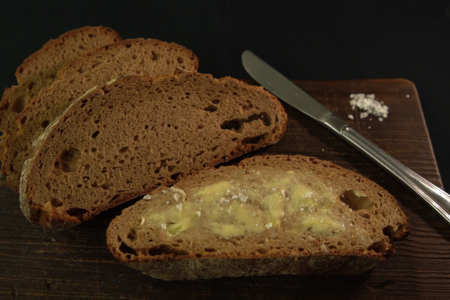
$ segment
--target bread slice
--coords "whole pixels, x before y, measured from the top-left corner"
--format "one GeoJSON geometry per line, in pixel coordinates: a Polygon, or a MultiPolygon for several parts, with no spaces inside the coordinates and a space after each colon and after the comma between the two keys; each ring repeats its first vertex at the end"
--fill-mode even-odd
{"type": "Polygon", "coordinates": [[[258,156],[245,159],[237,166],[229,166],[206,170],[185,178],[170,188],[162,187],[152,192],[113,220],[107,230],[107,244],[113,255],[121,262],[150,276],[166,280],[173,280],[282,274],[358,274],[368,270],[394,252],[393,240],[403,239],[410,230],[410,223],[392,195],[376,184],[360,175],[331,163],[310,157],[277,155],[279,156],[258,156]]]}
{"type": "Polygon", "coordinates": [[[77,100],[46,129],[36,142],[36,153],[25,163],[22,174],[20,193],[21,209],[30,221],[51,229],[62,229],[79,224],[90,219],[102,211],[146,193],[158,187],[172,184],[185,174],[229,160],[244,153],[275,143],[280,140],[286,129],[287,116],[278,99],[261,88],[248,85],[232,78],[215,79],[209,75],[187,72],[177,75],[165,76],[155,79],[145,75],[133,75],[122,78],[103,88],[96,88],[77,100]]]}
{"type": "Polygon", "coordinates": [[[172,43],[168,43],[153,39],[135,39],[123,41],[97,49],[71,62],[59,72],[59,79],[46,89],[42,90],[18,116],[19,131],[6,136],[6,149],[3,155],[2,173],[8,176],[7,185],[15,191],[19,192],[20,176],[24,161],[32,156],[32,143],[45,129],[47,125],[57,117],[68,107],[72,100],[77,98],[94,86],[103,86],[116,77],[131,74],[145,74],[156,77],[166,74],[172,74],[179,69],[190,71],[196,71],[198,67],[198,59],[193,52],[182,46],[172,43]]]}
{"type": "Polygon", "coordinates": [[[26,59],[23,64],[19,66],[15,74],[19,85],[6,88],[0,103],[0,130],[3,134],[17,131],[16,115],[24,109],[31,99],[37,95],[39,91],[48,86],[55,80],[58,71],[69,62],[86,53],[105,45],[114,43],[121,40],[120,36],[112,29],[101,26],[97,27],[86,27],[70,31],[62,35],[58,38],[48,42],[39,50],[26,59]]]}

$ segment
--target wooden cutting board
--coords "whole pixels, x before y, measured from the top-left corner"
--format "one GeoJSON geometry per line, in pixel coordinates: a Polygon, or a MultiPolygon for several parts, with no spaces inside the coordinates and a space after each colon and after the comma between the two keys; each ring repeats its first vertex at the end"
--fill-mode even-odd
{"type": "MultiPolygon", "coordinates": [[[[393,194],[410,219],[412,226],[411,234],[404,241],[397,243],[397,252],[384,263],[370,271],[358,276],[281,276],[251,277],[175,282],[167,282],[150,278],[118,263],[109,252],[105,244],[105,231],[111,219],[135,201],[111,210],[78,227],[60,232],[51,232],[32,225],[24,218],[20,210],[18,196],[6,187],[3,177],[0,183],[0,299],[7,299],[163,299],[199,299],[203,298],[226,299],[292,299],[305,298],[328,299],[354,298],[371,299],[442,299],[450,296],[450,227],[414,195],[380,168],[316,122],[285,104],[289,117],[288,128],[284,139],[275,145],[251,154],[300,154],[328,160],[359,173],[376,182],[393,194]]],[[[378,80],[324,81],[294,81],[298,85],[374,143],[437,186],[442,187],[441,181],[415,86],[412,82],[401,79],[378,80]],[[373,93],[390,107],[389,117],[381,123],[376,118],[359,119],[357,112],[351,110],[349,103],[351,93],[373,93]],[[354,120],[347,119],[349,114],[356,115],[354,120]]]]}

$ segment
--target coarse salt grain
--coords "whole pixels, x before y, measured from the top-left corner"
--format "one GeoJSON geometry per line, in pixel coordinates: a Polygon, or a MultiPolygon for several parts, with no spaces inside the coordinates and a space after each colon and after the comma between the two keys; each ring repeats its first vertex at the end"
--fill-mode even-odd
{"type": "Polygon", "coordinates": [[[162,225],[161,223],[161,228],[164,229],[166,229],[166,225],[164,222],[162,225]]]}
{"type": "Polygon", "coordinates": [[[229,203],[230,201],[224,198],[222,198],[218,201],[223,204],[224,203],[229,203]]]}
{"type": "Polygon", "coordinates": [[[353,114],[349,114],[348,117],[350,120],[354,120],[354,118],[353,114]]]}
{"type": "Polygon", "coordinates": [[[180,210],[181,212],[183,205],[181,202],[180,204],[176,205],[176,208],[180,210]]]}
{"type": "Polygon", "coordinates": [[[239,195],[238,195],[240,200],[245,203],[247,200],[249,198],[241,193],[239,193],[239,195]]]}
{"type": "Polygon", "coordinates": [[[151,199],[151,195],[146,195],[142,198],[145,199],[151,199]]]}
{"type": "Polygon", "coordinates": [[[272,227],[272,223],[269,223],[264,226],[267,228],[271,228],[272,227]]]}
{"type": "Polygon", "coordinates": [[[177,201],[179,201],[180,197],[180,195],[176,193],[173,195],[173,198],[177,201]]]}
{"type": "Polygon", "coordinates": [[[378,119],[388,118],[389,108],[384,103],[377,100],[374,94],[369,94],[360,93],[356,94],[350,94],[351,101],[350,99],[350,104],[353,110],[356,108],[363,111],[360,115],[360,118],[367,118],[370,114],[380,118],[378,119]]]}

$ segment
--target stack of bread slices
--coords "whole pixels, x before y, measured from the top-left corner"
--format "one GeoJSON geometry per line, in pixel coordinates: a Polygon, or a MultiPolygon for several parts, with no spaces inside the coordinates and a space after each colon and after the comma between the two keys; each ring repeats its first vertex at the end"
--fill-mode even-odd
{"type": "Polygon", "coordinates": [[[154,277],[170,280],[252,275],[317,273],[356,274],[368,270],[394,251],[392,241],[404,238],[409,230],[409,221],[390,194],[368,179],[330,163],[301,156],[272,156],[248,158],[236,166],[213,168],[219,164],[254,150],[277,143],[286,132],[287,116],[278,99],[260,87],[251,86],[230,77],[218,79],[197,72],[199,61],[192,51],[182,46],[153,39],[121,39],[114,30],[99,26],[73,30],[47,43],[20,66],[16,73],[18,85],[6,89],[0,104],[0,117],[2,174],[7,176],[7,185],[20,194],[20,206],[26,218],[46,229],[65,229],[89,220],[103,211],[140,196],[144,196],[142,200],[127,209],[111,223],[107,235],[107,243],[112,253],[122,262],[154,277]]]}

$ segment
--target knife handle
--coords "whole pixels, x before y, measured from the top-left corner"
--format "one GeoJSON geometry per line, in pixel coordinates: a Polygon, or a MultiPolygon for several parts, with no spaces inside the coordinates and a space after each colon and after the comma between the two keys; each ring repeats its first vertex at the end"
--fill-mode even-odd
{"type": "Polygon", "coordinates": [[[357,132],[336,116],[332,114],[322,123],[328,128],[341,137],[347,142],[388,171],[425,201],[450,225],[450,195],[438,187],[434,185],[404,165],[375,145],[357,132]]]}

